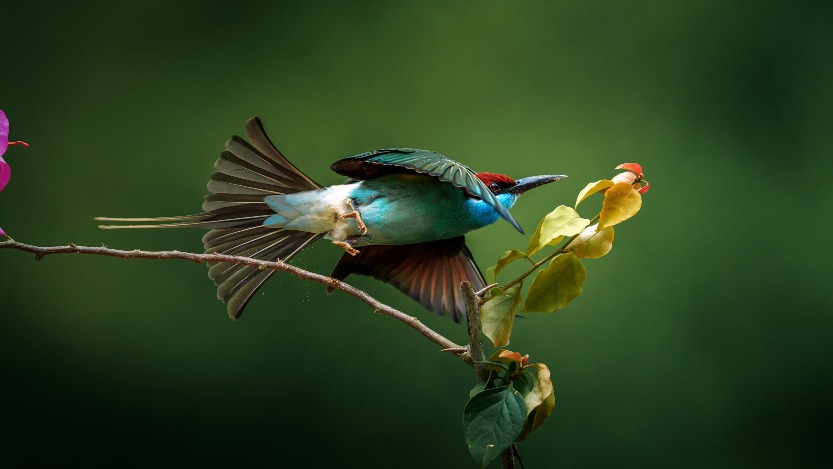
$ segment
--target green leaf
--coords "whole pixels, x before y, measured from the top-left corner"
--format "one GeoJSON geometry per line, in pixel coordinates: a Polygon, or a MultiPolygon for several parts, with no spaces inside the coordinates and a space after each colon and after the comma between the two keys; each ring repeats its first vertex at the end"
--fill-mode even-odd
{"type": "Polygon", "coordinates": [[[481,382],[483,383],[479,383],[472,388],[469,393],[469,397],[471,398],[475,395],[485,390],[487,385],[487,382],[481,382]]]}
{"type": "Polygon", "coordinates": [[[597,231],[598,223],[588,227],[571,242],[565,248],[565,250],[571,252],[579,258],[598,258],[604,256],[611,250],[614,237],[614,230],[612,226],[609,226],[600,231],[597,231]]]}
{"type": "Polygon", "coordinates": [[[555,403],[554,389],[551,381],[549,368],[544,363],[537,363],[533,365],[538,371],[538,377],[536,381],[536,390],[527,395],[525,402],[528,410],[528,415],[524,430],[516,441],[521,441],[532,432],[540,428],[543,424],[545,419],[549,417],[554,409],[555,403]],[[535,404],[535,408],[530,408],[531,404],[535,404]]]}
{"type": "Polygon", "coordinates": [[[586,275],[586,271],[581,261],[571,253],[564,253],[556,256],[547,268],[538,272],[528,292],[522,312],[554,312],[564,308],[573,300],[581,294],[586,275]]]}
{"type": "Polygon", "coordinates": [[[527,414],[524,399],[518,391],[510,385],[488,389],[477,394],[469,400],[464,409],[463,425],[467,443],[471,454],[480,467],[485,467],[505,450],[511,446],[523,429],[527,414]]]}
{"type": "Polygon", "coordinates": [[[624,182],[612,185],[606,192],[598,224],[599,229],[603,229],[609,226],[613,226],[626,220],[636,214],[641,207],[642,199],[638,191],[634,189],[632,185],[624,182]]]}
{"type": "Polygon", "coordinates": [[[474,361],[474,363],[482,364],[486,365],[488,370],[497,374],[501,372],[510,373],[510,362],[500,362],[488,360],[483,361],[474,361]]]}
{"type": "MultiPolygon", "coordinates": [[[[536,391],[537,389],[534,378],[528,373],[522,372],[513,376],[512,383],[513,387],[525,398],[525,402],[529,402],[526,399],[529,394],[536,391]]],[[[527,404],[527,414],[531,408],[527,404]]]]}
{"type": "Polygon", "coordinates": [[[546,215],[539,224],[535,232],[532,236],[528,247],[526,251],[527,255],[531,255],[538,251],[547,245],[554,245],[558,243],[566,236],[573,236],[579,234],[583,229],[589,225],[590,221],[582,218],[574,209],[562,205],[558,207],[553,211],[546,215]]]}
{"type": "Polygon", "coordinates": [[[504,291],[496,287],[491,290],[491,298],[481,306],[481,319],[482,331],[492,342],[495,347],[500,347],[508,344],[516,311],[520,303],[520,299],[519,295],[522,284],[518,283],[504,291]]]}
{"type": "Polygon", "coordinates": [[[589,183],[579,194],[576,201],[575,207],[577,208],[580,203],[588,197],[593,194],[600,191],[608,188],[614,185],[613,181],[607,179],[589,183]]]}
{"type": "Polygon", "coordinates": [[[498,260],[496,265],[487,269],[487,278],[491,281],[496,281],[497,275],[508,265],[515,260],[523,258],[528,259],[528,255],[520,250],[513,249],[504,253],[502,257],[498,260]]]}

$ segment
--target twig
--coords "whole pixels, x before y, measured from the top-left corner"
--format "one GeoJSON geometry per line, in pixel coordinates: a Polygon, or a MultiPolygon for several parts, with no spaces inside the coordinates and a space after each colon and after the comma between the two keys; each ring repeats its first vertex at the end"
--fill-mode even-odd
{"type": "Polygon", "coordinates": [[[42,247],[30,245],[12,240],[0,243],[0,249],[12,249],[33,253],[38,261],[46,256],[56,254],[82,254],[107,256],[125,259],[174,259],[187,260],[199,263],[209,263],[224,262],[254,266],[264,269],[286,272],[302,279],[323,284],[344,292],[360,300],[373,308],[377,312],[395,319],[407,325],[443,349],[450,349],[467,364],[474,365],[466,349],[448,339],[422,323],[419,319],[382,303],[367,293],[344,282],[285,263],[279,260],[274,262],[259,260],[247,257],[217,254],[199,254],[177,251],[164,251],[120,250],[103,247],[89,247],[72,244],[65,246],[42,247]]]}
{"type": "MultiPolygon", "coordinates": [[[[545,263],[559,254],[566,252],[566,249],[570,244],[574,240],[579,236],[580,233],[570,237],[563,243],[561,248],[549,255],[541,261],[533,263],[533,266],[526,272],[514,280],[501,287],[503,291],[514,285],[521,282],[532,273],[545,263]]],[[[596,215],[588,224],[588,227],[599,221],[600,215],[596,215]]]]}
{"type": "Polygon", "coordinates": [[[476,292],[475,294],[479,297],[481,297],[487,293],[494,287],[499,285],[500,284],[496,282],[486,286],[482,289],[476,292]]]}
{"type": "Polygon", "coordinates": [[[517,444],[513,444],[511,447],[512,452],[513,451],[514,455],[517,460],[519,464],[521,469],[526,469],[525,465],[518,449],[517,444]]]}

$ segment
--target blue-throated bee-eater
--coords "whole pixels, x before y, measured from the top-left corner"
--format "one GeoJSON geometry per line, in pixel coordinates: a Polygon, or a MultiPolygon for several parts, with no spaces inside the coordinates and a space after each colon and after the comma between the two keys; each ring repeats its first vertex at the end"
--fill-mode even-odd
{"type": "MultiPolygon", "coordinates": [[[[523,234],[522,230],[508,211],[524,191],[565,178],[561,175],[545,175],[514,180],[505,175],[475,171],[434,151],[404,148],[382,149],[345,158],[332,163],[331,170],[349,178],[345,183],[323,188],[288,161],[267,136],[258,117],[248,120],[246,129],[250,142],[234,135],[217,161],[202,208],[205,212],[186,216],[151,218],[96,218],[107,221],[151,223],[135,225],[105,225],[100,228],[145,228],[200,227],[210,229],[202,238],[206,251],[266,260],[288,260],[320,237],[327,239],[346,250],[330,276],[343,281],[350,274],[368,275],[390,284],[420,302],[426,308],[459,321],[466,312],[458,284],[467,279],[477,289],[485,288],[485,281],[464,242],[464,234],[504,218],[523,234]]],[[[236,319],[257,290],[275,272],[251,266],[221,262],[209,265],[209,276],[217,286],[218,298],[227,303],[228,316],[236,319]]]]}

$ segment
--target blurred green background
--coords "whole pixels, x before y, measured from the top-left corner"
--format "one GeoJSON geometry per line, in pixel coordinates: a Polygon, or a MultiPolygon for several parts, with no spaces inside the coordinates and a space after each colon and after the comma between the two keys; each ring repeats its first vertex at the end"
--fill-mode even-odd
{"type": "MultiPolygon", "coordinates": [[[[212,166],[225,141],[256,113],[284,154],[324,185],[341,182],[328,165],[343,156],[389,146],[428,148],[442,152],[475,168],[520,177],[544,173],[569,173],[570,179],[526,195],[512,213],[528,231],[557,204],[571,204],[586,182],[612,176],[618,162],[640,161],[653,186],[638,217],[617,228],[615,248],[607,258],[589,261],[584,295],[562,312],[519,320],[510,347],[551,365],[558,403],[547,425],[520,446],[528,467],[821,467],[831,460],[833,326],[827,213],[833,200],[829,189],[833,68],[832,3],[670,1],[664,2],[463,1],[459,2],[104,2],[60,5],[14,2],[3,6],[0,105],[11,119],[11,138],[30,141],[31,149],[10,148],[13,181],[0,196],[0,226],[21,242],[201,251],[200,230],[109,232],[97,230],[93,216],[158,216],[198,212],[212,166]]],[[[459,420],[474,374],[419,335],[342,294],[325,297],[323,287],[278,274],[254,299],[239,322],[230,322],[203,267],[180,261],[132,261],[84,256],[54,256],[37,263],[25,253],[0,250],[0,363],[2,403],[0,465],[245,465],[311,467],[471,467],[459,420]]],[[[433,316],[392,288],[364,277],[351,282],[462,343],[465,328],[433,316]]],[[[527,244],[506,222],[469,235],[469,244],[484,271],[505,250],[527,244]]],[[[341,253],[322,242],[296,259],[299,266],[327,274],[341,253]]]]}

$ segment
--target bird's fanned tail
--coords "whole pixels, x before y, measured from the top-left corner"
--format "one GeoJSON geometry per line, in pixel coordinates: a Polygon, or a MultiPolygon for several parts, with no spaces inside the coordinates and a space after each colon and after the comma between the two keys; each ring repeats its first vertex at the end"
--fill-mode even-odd
{"type": "MultiPolygon", "coordinates": [[[[263,220],[276,213],[264,203],[264,197],[276,194],[286,194],[322,188],[321,186],[305,175],[284,157],[267,136],[259,118],[255,117],[246,122],[246,130],[250,143],[235,135],[225,144],[225,149],[215,164],[215,170],[208,184],[209,194],[205,196],[202,213],[184,216],[149,218],[121,218],[99,217],[95,220],[130,223],[126,225],[100,225],[102,229],[170,228],[191,227],[210,229],[202,238],[206,252],[250,257],[263,260],[288,260],[318,238],[320,234],[263,227],[263,220]]],[[[221,262],[209,264],[209,276],[217,286],[218,298],[227,303],[228,316],[236,319],[254,294],[274,271],[262,270],[252,266],[221,262]]]]}

